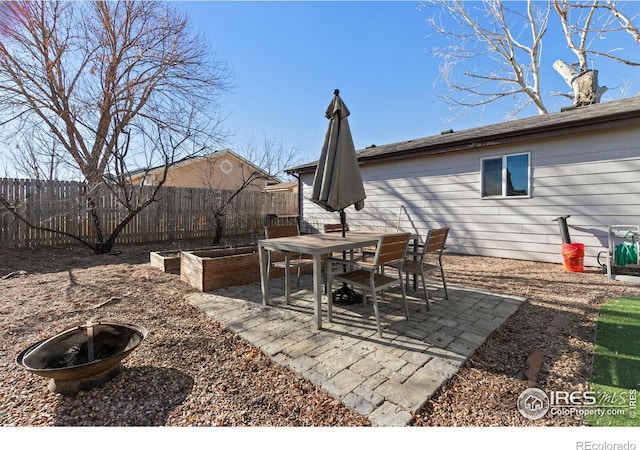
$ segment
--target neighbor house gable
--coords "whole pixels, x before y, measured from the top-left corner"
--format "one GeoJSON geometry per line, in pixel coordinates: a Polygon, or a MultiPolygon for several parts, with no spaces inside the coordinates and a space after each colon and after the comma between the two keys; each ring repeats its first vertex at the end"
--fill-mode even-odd
{"type": "MultiPolygon", "coordinates": [[[[226,149],[202,156],[186,158],[174,164],[168,169],[167,178],[164,185],[170,187],[185,187],[230,190],[235,190],[241,187],[248,179],[252,173],[260,172],[260,177],[252,181],[247,188],[251,190],[260,190],[271,184],[278,183],[278,179],[271,176],[250,162],[230,150],[226,149]]],[[[159,167],[146,171],[139,171],[132,174],[131,178],[132,184],[155,184],[162,176],[165,167],[159,167]]]]}

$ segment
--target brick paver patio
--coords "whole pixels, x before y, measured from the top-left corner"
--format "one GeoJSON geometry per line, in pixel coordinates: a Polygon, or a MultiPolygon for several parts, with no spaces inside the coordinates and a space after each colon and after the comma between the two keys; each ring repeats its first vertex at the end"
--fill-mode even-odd
{"type": "Polygon", "coordinates": [[[316,330],[313,325],[312,282],[311,275],[302,275],[300,288],[292,290],[291,305],[285,305],[282,279],[271,280],[271,306],[262,307],[260,282],[210,292],[190,294],[187,300],[257,347],[274,361],[291,369],[352,409],[366,416],[374,426],[404,426],[411,422],[413,413],[421,409],[438,388],[456,373],[466,360],[526,299],[521,297],[500,295],[455,285],[448,285],[449,299],[445,299],[442,287],[434,284],[430,291],[431,304],[428,311],[421,295],[408,289],[410,321],[405,319],[399,288],[387,293],[387,300],[379,303],[384,338],[377,337],[372,305],[334,305],[334,321],[330,325],[326,319],[326,302],[323,309],[323,330],[316,330]]]}

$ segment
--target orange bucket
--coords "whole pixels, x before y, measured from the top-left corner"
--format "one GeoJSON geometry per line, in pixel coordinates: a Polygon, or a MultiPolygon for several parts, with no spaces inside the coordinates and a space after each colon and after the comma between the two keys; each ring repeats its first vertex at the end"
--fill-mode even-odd
{"type": "Polygon", "coordinates": [[[564,270],[572,272],[584,272],[584,244],[580,243],[572,244],[566,244],[562,243],[562,253],[564,260],[564,265],[563,263],[564,270]]]}

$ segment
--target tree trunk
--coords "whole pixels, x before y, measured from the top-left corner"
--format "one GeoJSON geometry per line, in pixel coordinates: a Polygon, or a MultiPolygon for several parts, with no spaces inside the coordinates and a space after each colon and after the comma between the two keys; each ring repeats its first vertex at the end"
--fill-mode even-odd
{"type": "Polygon", "coordinates": [[[214,231],[213,235],[212,244],[216,245],[219,244],[223,235],[224,221],[224,214],[218,213],[214,213],[214,231]]]}
{"type": "Polygon", "coordinates": [[[572,88],[574,96],[573,98],[575,106],[583,106],[600,102],[601,97],[607,90],[607,86],[598,86],[598,70],[587,70],[581,73],[578,73],[576,66],[568,64],[561,60],[556,60],[553,65],[554,70],[560,74],[568,85],[572,88]]]}
{"type": "Polygon", "coordinates": [[[601,97],[608,89],[604,86],[598,86],[598,70],[588,70],[576,76],[572,85],[574,92],[574,104],[577,106],[581,106],[598,103],[600,102],[601,97]]]}

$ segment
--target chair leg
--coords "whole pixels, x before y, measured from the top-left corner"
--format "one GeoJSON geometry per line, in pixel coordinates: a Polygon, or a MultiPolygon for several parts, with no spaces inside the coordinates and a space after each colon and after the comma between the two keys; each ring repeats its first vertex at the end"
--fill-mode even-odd
{"type": "Polygon", "coordinates": [[[328,291],[327,284],[327,276],[326,274],[327,270],[326,265],[326,261],[325,257],[321,257],[321,284],[322,282],[321,291],[322,295],[326,295],[328,291]]]}
{"type": "Polygon", "coordinates": [[[405,309],[405,314],[408,321],[409,319],[409,313],[408,304],[406,296],[406,290],[405,285],[402,281],[402,277],[399,273],[401,287],[402,295],[403,300],[405,309]]]}
{"type": "Polygon", "coordinates": [[[379,337],[382,338],[382,331],[380,322],[379,311],[376,294],[375,289],[372,289],[371,292],[372,296],[372,300],[377,327],[377,332],[379,337]]]}
{"type": "Polygon", "coordinates": [[[299,287],[300,283],[301,268],[300,265],[297,269],[297,276],[296,287],[299,287]]]}
{"type": "Polygon", "coordinates": [[[444,273],[443,268],[441,265],[440,268],[443,284],[445,293],[445,297],[447,300],[449,299],[445,276],[444,273]]]}
{"type": "Polygon", "coordinates": [[[289,306],[290,296],[290,256],[287,254],[285,257],[285,304],[289,306]]]}
{"type": "Polygon", "coordinates": [[[429,301],[429,297],[428,292],[426,285],[425,276],[423,272],[421,272],[421,278],[423,289],[425,293],[425,300],[426,302],[427,310],[430,311],[429,301]]]}
{"type": "Polygon", "coordinates": [[[267,267],[267,283],[270,278],[271,262],[271,251],[268,252],[267,267]]]}
{"type": "Polygon", "coordinates": [[[329,323],[333,322],[332,321],[332,305],[333,301],[332,288],[332,272],[331,263],[327,261],[327,268],[325,276],[325,289],[327,297],[327,318],[329,323]]]}

